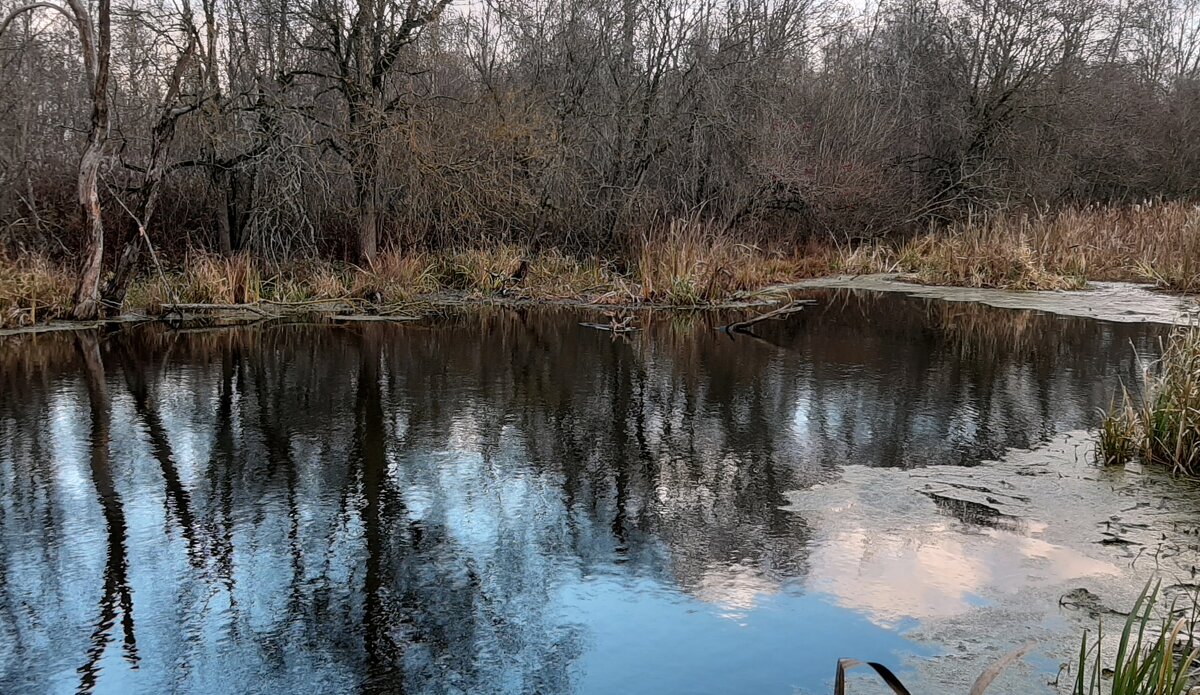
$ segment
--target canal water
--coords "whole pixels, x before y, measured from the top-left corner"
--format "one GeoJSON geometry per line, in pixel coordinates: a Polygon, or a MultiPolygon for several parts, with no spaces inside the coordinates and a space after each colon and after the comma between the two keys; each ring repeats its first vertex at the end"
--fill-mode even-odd
{"type": "MultiPolygon", "coordinates": [[[[837,658],[882,661],[920,693],[961,692],[990,660],[1034,637],[1039,646],[1005,677],[1012,692],[1051,692],[1058,667],[1096,616],[1060,599],[1080,586],[1104,600],[1125,600],[1165,563],[1138,559],[1187,519],[1187,500],[1164,501],[1178,486],[1150,472],[1102,472],[1089,461],[1090,430],[1120,384],[1133,384],[1167,329],[851,291],[813,291],[814,306],[735,338],[716,330],[730,313],[637,313],[635,334],[617,335],[580,325],[603,320],[594,311],[547,308],[474,308],[408,324],[300,324],[176,331],[155,327],[11,338],[0,344],[0,693],[830,693],[837,658]],[[1124,508],[1162,511],[1122,524],[1124,508]]],[[[880,692],[863,679],[852,692],[880,692]]]]}

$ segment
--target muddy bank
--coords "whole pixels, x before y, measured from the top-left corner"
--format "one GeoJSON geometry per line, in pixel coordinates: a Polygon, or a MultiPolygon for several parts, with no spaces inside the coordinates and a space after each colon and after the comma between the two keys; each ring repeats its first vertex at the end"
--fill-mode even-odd
{"type": "Polygon", "coordinates": [[[988,693],[1069,692],[1070,678],[1064,675],[1060,689],[1051,685],[1062,664],[1073,663],[1083,629],[1095,630],[1100,619],[1110,646],[1115,646],[1123,617],[1113,611],[1127,610],[1149,578],[1159,577],[1170,596],[1195,591],[1193,574],[1200,561],[1198,548],[1200,485],[1173,479],[1155,470],[1099,468],[1091,463],[1092,433],[1073,430],[1041,446],[974,467],[934,466],[906,471],[858,466],[844,467],[840,480],[789,494],[789,510],[805,516],[815,532],[815,562],[806,589],[828,595],[840,605],[857,610],[881,626],[911,626],[905,637],[943,650],[939,657],[906,659],[913,672],[904,678],[912,691],[937,695],[963,694],[990,663],[1027,642],[1037,643],[1027,659],[1009,668],[988,693]]]}
{"type": "Polygon", "coordinates": [[[900,292],[913,296],[957,302],[973,302],[1000,308],[1037,310],[1056,314],[1119,322],[1145,322],[1184,325],[1197,319],[1197,303],[1195,298],[1161,293],[1152,290],[1149,286],[1122,282],[1090,282],[1087,289],[1070,291],[1019,291],[996,289],[921,285],[904,281],[897,273],[853,276],[839,276],[806,280],[785,286],[780,289],[841,288],[888,292],[900,292]]]}
{"type": "Polygon", "coordinates": [[[955,302],[976,303],[998,308],[1035,310],[1061,315],[1127,323],[1158,323],[1181,326],[1195,321],[1200,311],[1196,298],[1154,292],[1149,286],[1122,282],[1092,282],[1087,289],[1071,291],[1017,291],[1000,289],[921,285],[906,281],[898,274],[823,277],[773,286],[725,301],[702,305],[682,305],[656,302],[600,304],[589,298],[541,299],[445,294],[422,297],[397,305],[374,306],[361,302],[351,303],[335,300],[321,300],[291,304],[268,302],[243,305],[190,305],[184,310],[167,316],[134,311],[105,321],[76,322],[63,320],[0,330],[0,337],[30,333],[97,328],[106,324],[131,324],[166,320],[189,324],[240,325],[265,321],[317,316],[334,321],[405,321],[426,317],[446,309],[494,306],[530,307],[535,306],[558,306],[608,311],[744,309],[771,304],[770,297],[814,289],[844,289],[901,293],[911,296],[955,302]]]}

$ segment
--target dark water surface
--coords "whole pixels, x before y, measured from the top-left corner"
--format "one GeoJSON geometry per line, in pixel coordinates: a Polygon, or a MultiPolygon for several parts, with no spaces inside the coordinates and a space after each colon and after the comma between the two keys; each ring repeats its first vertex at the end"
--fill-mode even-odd
{"type": "Polygon", "coordinates": [[[909,468],[937,464],[971,465],[1070,429],[1091,426],[1117,384],[1136,374],[1134,348],[1151,355],[1160,329],[876,295],[816,293],[821,303],[786,321],[760,326],[760,339],[730,339],[711,329],[726,318],[707,314],[650,316],[645,331],[624,339],[577,325],[592,313],[542,309],[475,311],[413,325],[287,326],[188,333],[145,328],[101,336],[41,336],[0,344],[0,692],[279,693],[370,692],[453,693],[827,693],[838,656],[896,663],[901,655],[938,652],[905,636],[915,620],[880,621],[807,586],[815,569],[809,521],[786,507],[785,494],[836,477],[843,464],[909,468]]]}

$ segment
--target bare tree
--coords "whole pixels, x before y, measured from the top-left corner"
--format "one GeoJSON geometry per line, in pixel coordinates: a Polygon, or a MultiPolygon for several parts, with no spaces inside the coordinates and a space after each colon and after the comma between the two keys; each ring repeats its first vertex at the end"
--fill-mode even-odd
{"type": "Polygon", "coordinates": [[[77,182],[78,201],[84,224],[88,231],[88,242],[80,268],[74,298],[73,318],[83,320],[95,318],[100,314],[99,288],[104,248],[104,232],[98,182],[109,132],[108,80],[111,45],[111,0],[98,0],[96,24],[82,0],[66,0],[66,6],[47,1],[35,2],[17,8],[8,14],[0,25],[0,36],[19,14],[41,8],[56,10],[72,22],[78,32],[83,58],[85,76],[91,98],[91,116],[86,145],[79,162],[77,182]]]}
{"type": "Polygon", "coordinates": [[[54,0],[13,7],[0,5],[25,21],[0,37],[0,238],[6,252],[30,249],[61,257],[86,247],[77,315],[93,316],[104,241],[98,186],[106,188],[104,225],[121,230],[125,243],[101,303],[119,305],[147,236],[171,259],[190,251],[247,252],[273,263],[310,255],[349,256],[370,264],[383,244],[424,250],[501,241],[587,253],[627,254],[646,236],[682,218],[758,242],[787,247],[814,235],[865,236],[909,231],[999,206],[1200,197],[1200,11],[1195,0],[960,0],[885,0],[866,9],[847,0],[491,0],[456,9],[449,0],[206,0],[164,8],[133,0],[113,12],[114,38],[108,40],[108,6],[54,0]],[[29,11],[45,6],[70,17],[78,39],[31,20],[29,11]],[[75,57],[82,46],[88,95],[55,78],[75,57]],[[62,220],[75,217],[73,197],[84,212],[86,238],[71,234],[62,220]],[[76,168],[74,131],[89,137],[76,168]],[[92,123],[83,124],[78,105],[92,101],[92,123]],[[105,89],[110,42],[115,79],[105,89]],[[103,167],[105,151],[120,165],[103,167]]]}
{"type": "MultiPolygon", "coordinates": [[[[102,298],[104,306],[117,311],[123,306],[126,293],[136,271],[142,245],[151,243],[147,230],[151,222],[160,191],[160,185],[168,167],[167,155],[174,136],[179,119],[200,106],[203,97],[179,103],[184,77],[195,54],[197,43],[195,30],[185,24],[183,31],[186,43],[180,49],[169,77],[156,120],[151,131],[148,160],[143,170],[143,177],[133,208],[127,210],[132,222],[112,276],[105,286],[102,298]]],[[[184,17],[190,16],[190,5],[186,2],[182,3],[184,17]]]]}
{"type": "Polygon", "coordinates": [[[336,0],[317,0],[306,9],[313,29],[304,46],[319,55],[313,69],[297,71],[330,80],[330,85],[344,100],[347,121],[337,149],[351,165],[357,221],[356,247],[358,260],[369,263],[376,257],[379,240],[380,204],[378,183],[381,146],[388,116],[402,105],[401,89],[393,84],[393,77],[405,49],[418,37],[425,27],[439,18],[452,0],[435,0],[427,3],[420,0],[359,0],[349,9],[336,0]]]}

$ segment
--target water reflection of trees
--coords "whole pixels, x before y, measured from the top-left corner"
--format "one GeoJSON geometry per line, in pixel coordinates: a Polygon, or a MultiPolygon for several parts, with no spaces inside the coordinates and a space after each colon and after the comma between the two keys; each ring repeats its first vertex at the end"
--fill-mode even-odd
{"type": "Polygon", "coordinates": [[[1147,346],[1143,329],[911,301],[868,302],[855,295],[830,295],[790,321],[760,326],[761,340],[732,340],[710,329],[719,317],[649,318],[644,332],[628,340],[576,328],[574,316],[520,309],[466,314],[417,327],[292,327],[186,334],[144,329],[72,342],[39,337],[37,351],[6,346],[0,358],[0,639],[0,690],[44,687],[68,669],[86,690],[97,676],[167,690],[241,691],[319,683],[331,690],[413,691],[566,690],[582,637],[554,601],[562,585],[596,573],[646,576],[708,600],[739,607],[805,573],[807,533],[803,518],[780,511],[785,491],[809,484],[843,462],[898,466],[972,461],[1090,421],[1118,378],[1132,372],[1131,340],[1147,346]]]}
{"type": "Polygon", "coordinates": [[[85,663],[79,667],[81,690],[90,690],[94,687],[99,670],[99,663],[104,654],[119,616],[125,657],[131,664],[137,662],[132,593],[128,576],[127,531],[124,507],[114,479],[113,466],[110,456],[111,408],[100,352],[94,334],[84,333],[77,336],[77,344],[83,365],[83,374],[88,396],[90,423],[88,446],[89,471],[99,505],[103,511],[106,545],[106,560],[103,576],[103,591],[98,611],[99,617],[91,634],[91,643],[85,663]]]}

